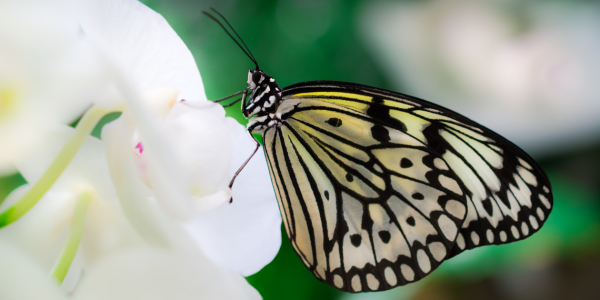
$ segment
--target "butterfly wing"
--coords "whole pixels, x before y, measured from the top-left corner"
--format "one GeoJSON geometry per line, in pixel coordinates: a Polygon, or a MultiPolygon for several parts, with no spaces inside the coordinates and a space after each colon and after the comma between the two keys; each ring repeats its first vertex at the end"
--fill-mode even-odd
{"type": "Polygon", "coordinates": [[[341,290],[353,292],[385,290],[419,280],[438,267],[454,248],[460,227],[466,218],[467,207],[466,196],[458,183],[459,179],[439,155],[426,144],[403,131],[401,127],[384,123],[365,114],[336,104],[313,99],[291,97],[283,102],[279,112],[286,114],[281,125],[267,128],[264,132],[264,147],[285,227],[291,244],[307,268],[319,279],[341,290]]]}
{"type": "Polygon", "coordinates": [[[553,200],[549,179],[537,163],[521,149],[494,132],[459,114],[424,100],[377,88],[349,83],[318,81],[301,83],[286,88],[284,96],[289,99],[302,99],[337,105],[364,115],[368,118],[378,120],[384,124],[398,129],[425,144],[432,152],[437,153],[457,176],[459,185],[465,193],[467,204],[467,215],[456,241],[456,246],[452,250],[448,258],[458,254],[467,249],[493,244],[498,245],[524,239],[540,229],[552,210],[553,200]]]}

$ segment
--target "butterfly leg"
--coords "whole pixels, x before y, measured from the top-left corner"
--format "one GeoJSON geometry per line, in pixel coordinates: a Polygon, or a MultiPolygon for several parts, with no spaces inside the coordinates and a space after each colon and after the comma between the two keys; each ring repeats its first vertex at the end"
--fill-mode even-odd
{"type": "MultiPolygon", "coordinates": [[[[253,135],[249,132],[248,133],[251,138],[252,136],[252,138],[256,144],[256,146],[254,150],[250,156],[248,158],[236,172],[230,182],[229,187],[230,188],[232,188],[234,182],[237,177],[252,158],[256,153],[258,150],[260,146],[260,144],[253,135]]],[[[229,202],[230,203],[232,203],[233,198],[231,198],[229,202]]]]}
{"type": "Polygon", "coordinates": [[[229,104],[225,105],[222,106],[225,107],[229,107],[242,100],[244,103],[247,95],[247,90],[245,89],[243,90],[226,97],[221,99],[215,100],[212,102],[218,103],[222,101],[226,100],[239,95],[240,95],[241,93],[242,97],[236,100],[229,104]]]}
{"type": "Polygon", "coordinates": [[[223,108],[227,108],[232,106],[236,104],[242,100],[242,96],[241,98],[239,98],[228,104],[224,105],[222,105],[223,108]]]}

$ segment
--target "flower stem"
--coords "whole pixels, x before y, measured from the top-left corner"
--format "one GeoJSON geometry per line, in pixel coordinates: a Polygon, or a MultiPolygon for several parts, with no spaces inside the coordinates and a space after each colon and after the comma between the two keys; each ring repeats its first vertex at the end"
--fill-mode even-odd
{"type": "Polygon", "coordinates": [[[84,230],[86,212],[89,202],[94,198],[94,194],[91,190],[87,190],[80,193],[76,202],[71,222],[69,236],[66,244],[63,249],[50,274],[54,278],[60,283],[61,285],[70,267],[78,249],[84,230]]]}
{"type": "Polygon", "coordinates": [[[49,167],[40,178],[19,201],[0,214],[0,228],[1,228],[17,220],[30,210],[34,206],[56,181],[76,154],[86,138],[94,128],[98,121],[105,115],[113,110],[107,110],[98,106],[92,106],[85,114],[77,125],[75,133],[63,148],[49,167]]]}

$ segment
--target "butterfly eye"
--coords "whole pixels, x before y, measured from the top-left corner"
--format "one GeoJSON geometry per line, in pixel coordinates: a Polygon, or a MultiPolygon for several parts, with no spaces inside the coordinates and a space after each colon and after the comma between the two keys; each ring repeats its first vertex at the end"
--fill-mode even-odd
{"type": "Polygon", "coordinates": [[[262,74],[260,72],[256,72],[252,74],[252,81],[256,84],[258,84],[260,80],[262,74]]]}

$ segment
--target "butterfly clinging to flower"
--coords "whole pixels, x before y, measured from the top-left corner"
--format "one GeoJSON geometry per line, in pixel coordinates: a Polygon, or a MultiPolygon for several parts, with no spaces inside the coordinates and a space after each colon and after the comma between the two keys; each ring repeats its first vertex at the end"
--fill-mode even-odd
{"type": "Polygon", "coordinates": [[[289,241],[304,264],[316,278],[340,290],[351,292],[382,291],[417,281],[428,275],[445,261],[469,249],[487,245],[499,245],[525,239],[540,229],[552,210],[553,198],[549,179],[537,163],[521,149],[496,133],[455,112],[424,100],[383,89],[351,83],[330,81],[304,82],[281,88],[273,78],[262,71],[249,49],[221,14],[212,10],[224,19],[240,42],[211,14],[203,12],[218,22],[255,64],[256,68],[248,73],[247,88],[225,99],[240,95],[243,114],[249,119],[248,132],[261,134],[272,181],[289,241]]]}

